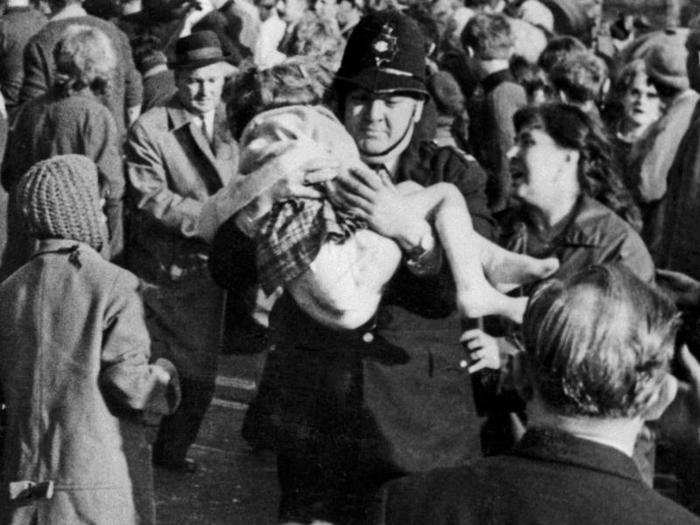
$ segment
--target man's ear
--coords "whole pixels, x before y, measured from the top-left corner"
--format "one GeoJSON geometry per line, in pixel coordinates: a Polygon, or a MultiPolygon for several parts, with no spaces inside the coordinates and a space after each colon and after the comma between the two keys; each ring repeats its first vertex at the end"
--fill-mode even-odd
{"type": "Polygon", "coordinates": [[[641,418],[646,421],[652,421],[658,419],[675,398],[678,390],[678,382],[672,374],[667,373],[662,382],[653,394],[648,406],[641,415],[641,418]]]}
{"type": "Polygon", "coordinates": [[[414,110],[412,119],[413,123],[417,124],[421,119],[424,106],[425,102],[424,100],[418,100],[415,106],[414,105],[414,110]]]}

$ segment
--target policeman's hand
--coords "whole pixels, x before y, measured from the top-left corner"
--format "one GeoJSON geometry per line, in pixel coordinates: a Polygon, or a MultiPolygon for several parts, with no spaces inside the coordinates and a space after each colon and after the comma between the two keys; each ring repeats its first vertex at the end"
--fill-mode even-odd
{"type": "Polygon", "coordinates": [[[461,336],[460,341],[468,350],[471,364],[467,370],[470,374],[486,368],[499,369],[501,365],[499,349],[496,339],[479,329],[473,329],[467,331],[461,336]]]}
{"type": "Polygon", "coordinates": [[[337,179],[337,197],[356,216],[366,221],[372,230],[379,234],[399,241],[412,236],[414,231],[423,231],[424,218],[418,215],[415,210],[409,205],[408,200],[396,187],[386,175],[380,175],[363,164],[357,164],[349,168],[346,173],[341,173],[337,179]]]}

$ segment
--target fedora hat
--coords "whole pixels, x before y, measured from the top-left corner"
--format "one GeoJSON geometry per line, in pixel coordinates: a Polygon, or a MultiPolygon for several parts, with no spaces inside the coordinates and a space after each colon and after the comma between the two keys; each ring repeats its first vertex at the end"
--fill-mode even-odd
{"type": "Polygon", "coordinates": [[[238,70],[226,60],[230,57],[224,56],[219,38],[214,31],[204,30],[206,31],[197,31],[187,36],[178,39],[175,46],[175,60],[169,62],[169,66],[174,69],[195,69],[215,64],[221,64],[225,69],[225,74],[230,74],[238,70]]]}

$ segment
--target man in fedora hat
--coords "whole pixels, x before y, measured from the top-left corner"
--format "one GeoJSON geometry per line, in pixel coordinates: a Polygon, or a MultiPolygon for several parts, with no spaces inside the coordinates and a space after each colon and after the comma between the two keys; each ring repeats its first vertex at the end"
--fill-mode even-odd
{"type": "Polygon", "coordinates": [[[194,442],[203,417],[213,395],[224,300],[223,292],[212,281],[207,270],[208,244],[198,236],[196,224],[203,202],[228,182],[236,171],[238,156],[237,145],[229,131],[221,99],[225,78],[236,71],[227,61],[215,32],[201,31],[177,40],[175,61],[171,65],[175,72],[177,92],[165,106],[153,108],[142,115],[130,130],[127,143],[127,172],[130,194],[130,230],[126,248],[128,267],[146,283],[143,293],[154,354],[169,356],[182,375],[183,402],[177,412],[163,421],[154,449],[154,463],[180,471],[193,471],[196,465],[185,456],[189,446],[194,442]]]}
{"type": "MultiPolygon", "coordinates": [[[[479,454],[479,426],[471,391],[466,350],[460,345],[461,325],[448,266],[440,263],[440,251],[430,228],[394,189],[394,183],[410,180],[426,187],[439,182],[453,182],[464,194],[476,230],[490,237],[492,225],[484,191],[486,175],[474,160],[453,149],[417,141],[414,131],[427,96],[425,84],[425,46],[416,22],[394,11],[371,14],[361,20],[350,35],[334,89],[341,118],[369,168],[360,168],[352,178],[342,173],[339,197],[365,212],[369,228],[396,241],[403,250],[404,262],[383,291],[382,301],[372,320],[360,326],[348,324],[329,328],[323,315],[342,317],[350,301],[334,301],[325,293],[330,275],[352,275],[358,287],[371,286],[375,268],[362,258],[351,236],[342,243],[324,240],[303,279],[294,283],[295,299],[286,293],[276,302],[269,320],[276,351],[269,358],[252,415],[260,437],[270,443],[278,454],[278,473],[281,489],[279,517],[282,522],[366,523],[375,490],[385,481],[406,473],[457,465],[479,454]]],[[[255,282],[255,243],[245,235],[250,215],[278,197],[272,192],[222,225],[214,242],[213,261],[217,275],[225,282],[224,272],[231,276],[232,289],[255,282]]],[[[297,230],[288,227],[290,237],[297,230]]]]}

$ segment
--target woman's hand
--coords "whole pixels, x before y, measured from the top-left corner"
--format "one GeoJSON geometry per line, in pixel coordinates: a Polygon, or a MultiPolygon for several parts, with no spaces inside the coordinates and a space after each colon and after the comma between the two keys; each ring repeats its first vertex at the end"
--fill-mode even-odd
{"type": "Polygon", "coordinates": [[[471,374],[485,368],[500,369],[501,362],[498,344],[495,338],[478,329],[467,330],[461,337],[460,340],[468,350],[471,364],[467,370],[471,374]]]}
{"type": "Polygon", "coordinates": [[[409,203],[405,195],[400,192],[386,174],[379,174],[361,163],[349,168],[347,172],[339,175],[337,179],[337,189],[333,197],[334,202],[352,211],[355,216],[366,221],[372,230],[379,234],[393,239],[403,246],[416,246],[415,237],[421,238],[429,227],[424,220],[409,203]]]}
{"type": "MultiPolygon", "coordinates": [[[[303,198],[321,199],[325,196],[312,185],[328,182],[337,176],[339,166],[338,162],[327,157],[315,157],[302,162],[296,166],[283,162],[278,163],[287,166],[287,172],[284,176],[274,183],[270,190],[270,196],[273,201],[283,201],[294,197],[303,198]]],[[[284,155],[279,160],[284,161],[284,155]]]]}

